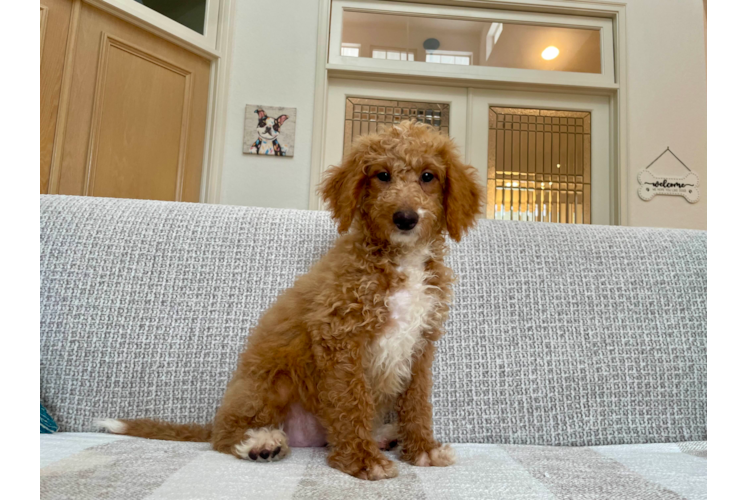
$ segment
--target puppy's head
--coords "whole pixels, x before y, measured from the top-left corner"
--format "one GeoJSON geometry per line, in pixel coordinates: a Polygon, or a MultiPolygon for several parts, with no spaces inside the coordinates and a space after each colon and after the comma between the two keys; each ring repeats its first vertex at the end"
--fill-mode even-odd
{"type": "Polygon", "coordinates": [[[355,220],[359,220],[362,228],[375,241],[409,245],[430,240],[445,231],[456,241],[473,225],[480,211],[481,191],[477,183],[475,169],[460,162],[456,145],[447,137],[428,125],[411,122],[404,122],[380,134],[364,136],[355,143],[340,165],[330,169],[320,188],[322,196],[329,205],[340,232],[345,232],[355,220]]]}
{"type": "Polygon", "coordinates": [[[269,117],[262,108],[254,111],[258,114],[258,120],[257,131],[259,136],[264,139],[271,141],[277,138],[280,133],[280,129],[283,124],[288,118],[288,116],[284,114],[276,118],[269,117]]]}

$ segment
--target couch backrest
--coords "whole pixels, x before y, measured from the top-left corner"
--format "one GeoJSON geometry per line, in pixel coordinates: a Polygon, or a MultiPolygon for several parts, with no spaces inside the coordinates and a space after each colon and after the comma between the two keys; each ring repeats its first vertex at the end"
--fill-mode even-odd
{"type": "MultiPolygon", "coordinates": [[[[448,261],[460,278],[445,337],[441,338],[434,370],[434,424],[437,438],[447,442],[491,442],[571,445],[586,445],[706,439],[706,233],[698,231],[483,221],[454,251],[448,261]]],[[[272,301],[332,245],[336,234],[328,213],[213,205],[57,196],[41,196],[41,399],[65,431],[91,431],[94,417],[152,417],[181,422],[210,422],[249,331],[272,301]]]]}

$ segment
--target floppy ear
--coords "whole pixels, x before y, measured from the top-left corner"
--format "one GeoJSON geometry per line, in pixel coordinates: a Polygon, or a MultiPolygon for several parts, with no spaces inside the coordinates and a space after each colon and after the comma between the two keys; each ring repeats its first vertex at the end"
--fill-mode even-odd
{"type": "Polygon", "coordinates": [[[331,209],[333,219],[338,222],[338,231],[342,233],[348,230],[355,216],[361,193],[367,180],[366,166],[363,161],[364,149],[355,147],[349,153],[340,164],[329,169],[319,189],[321,196],[331,209]]]}
{"type": "Polygon", "coordinates": [[[447,229],[450,236],[454,241],[459,241],[469,228],[475,225],[477,217],[480,213],[482,199],[480,187],[477,181],[477,172],[475,168],[460,162],[456,146],[450,141],[441,152],[446,165],[446,178],[444,192],[444,209],[447,229]]]}

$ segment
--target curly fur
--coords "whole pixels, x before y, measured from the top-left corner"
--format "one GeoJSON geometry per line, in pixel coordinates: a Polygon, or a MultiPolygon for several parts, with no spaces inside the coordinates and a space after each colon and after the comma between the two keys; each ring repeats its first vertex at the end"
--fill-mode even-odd
{"type": "Polygon", "coordinates": [[[421,466],[443,466],[454,462],[454,451],[433,439],[430,397],[435,342],[441,335],[451,297],[452,271],[444,265],[445,234],[458,241],[475,222],[482,203],[474,169],[460,162],[454,142],[428,126],[408,122],[380,134],[361,137],[340,165],[330,169],[320,189],[342,234],[333,249],[276,300],[251,333],[212,425],[207,426],[170,424],[146,419],[106,421],[113,432],[158,439],[210,441],[215,450],[243,458],[272,460],[284,457],[291,446],[328,443],[328,464],[344,472],[363,479],[375,480],[397,476],[397,467],[379,451],[394,431],[378,432],[389,412],[397,413],[397,435],[402,459],[421,466]],[[394,212],[411,209],[420,215],[417,225],[409,231],[400,231],[393,222],[394,212]],[[318,427],[323,438],[305,436],[318,427]],[[430,182],[421,177],[425,171],[435,176],[430,182]],[[378,177],[382,171],[391,174],[387,182],[378,177]]]}

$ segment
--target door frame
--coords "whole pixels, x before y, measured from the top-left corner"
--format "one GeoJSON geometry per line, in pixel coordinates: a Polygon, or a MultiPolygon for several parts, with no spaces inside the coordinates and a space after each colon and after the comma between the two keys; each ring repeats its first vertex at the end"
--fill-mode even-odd
{"type": "MultiPolygon", "coordinates": [[[[610,127],[611,225],[628,225],[628,78],[627,74],[626,5],[599,0],[524,0],[520,3],[501,0],[407,0],[412,3],[434,4],[464,7],[474,7],[610,18],[613,22],[613,40],[616,57],[615,62],[616,88],[592,86],[531,84],[502,81],[485,81],[428,77],[413,75],[372,73],[364,71],[348,71],[332,67],[328,62],[331,1],[319,1],[317,51],[315,83],[309,206],[313,210],[325,209],[316,191],[324,169],[324,146],[327,115],[328,81],[331,77],[386,82],[431,84],[431,85],[529,91],[608,96],[610,105],[610,127]]],[[[471,98],[468,94],[468,105],[471,98]]]]}

